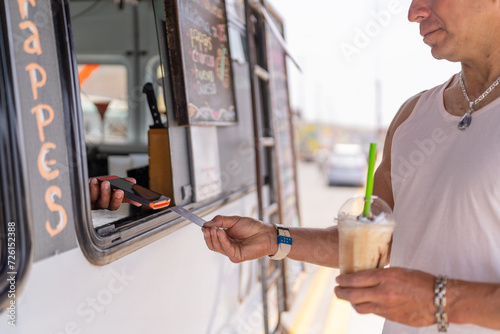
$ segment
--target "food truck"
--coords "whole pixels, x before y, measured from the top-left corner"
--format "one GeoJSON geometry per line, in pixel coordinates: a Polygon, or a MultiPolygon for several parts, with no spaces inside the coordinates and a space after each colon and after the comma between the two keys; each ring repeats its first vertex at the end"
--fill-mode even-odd
{"type": "Polygon", "coordinates": [[[200,228],[169,209],[177,205],[207,220],[217,215],[241,215],[290,226],[300,226],[292,119],[289,106],[286,61],[288,57],[281,16],[264,1],[236,0],[19,0],[0,3],[0,260],[0,332],[5,333],[262,333],[281,333],[280,315],[290,307],[305,270],[302,263],[287,259],[276,262],[267,258],[236,264],[206,248],[200,228]],[[138,184],[171,198],[170,206],[159,210],[125,203],[117,210],[90,210],[89,178],[109,175],[134,177],[138,184]]]}

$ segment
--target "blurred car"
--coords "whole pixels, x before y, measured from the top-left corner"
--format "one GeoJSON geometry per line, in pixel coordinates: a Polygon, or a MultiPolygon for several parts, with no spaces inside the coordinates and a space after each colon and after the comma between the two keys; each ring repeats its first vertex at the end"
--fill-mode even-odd
{"type": "Polygon", "coordinates": [[[349,144],[341,144],[336,145],[323,165],[323,170],[329,186],[337,185],[354,186],[364,186],[366,181],[367,165],[367,158],[366,154],[359,145],[349,144]]]}

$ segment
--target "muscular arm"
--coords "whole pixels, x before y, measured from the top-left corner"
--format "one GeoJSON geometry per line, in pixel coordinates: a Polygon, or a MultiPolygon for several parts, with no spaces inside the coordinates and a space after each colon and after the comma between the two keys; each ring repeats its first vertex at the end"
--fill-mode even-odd
{"type": "MultiPolygon", "coordinates": [[[[437,308],[434,304],[434,275],[420,271],[392,267],[384,270],[376,269],[336,277],[339,284],[335,289],[337,297],[349,301],[358,312],[362,314],[373,313],[392,321],[418,327],[436,325],[435,315],[437,308]]],[[[447,314],[449,323],[462,324],[472,324],[493,329],[500,330],[500,284],[491,284],[449,279],[447,284],[446,303],[444,310],[447,314]]]]}
{"type": "MultiPolygon", "coordinates": [[[[350,275],[339,276],[338,281],[339,285],[335,290],[338,297],[350,301],[355,309],[360,313],[374,313],[390,320],[413,326],[427,326],[436,324],[434,316],[436,309],[433,302],[434,294],[433,290],[434,276],[428,273],[400,268],[391,268],[384,270],[373,270],[350,275]]],[[[447,286],[447,305],[445,309],[450,323],[465,324],[472,324],[493,329],[500,330],[500,284],[491,284],[449,279],[447,286]]],[[[374,194],[382,198],[393,208],[394,202],[391,180],[391,150],[394,134],[397,129],[410,115],[418,100],[420,93],[407,101],[401,108],[391,124],[385,142],[383,159],[375,175],[374,194]]]]}
{"type": "Polygon", "coordinates": [[[333,227],[319,229],[309,228],[291,228],[290,233],[293,239],[293,245],[290,252],[287,257],[296,260],[315,264],[328,267],[338,268],[339,264],[338,253],[338,233],[337,226],[331,226],[333,227]]]}
{"type": "Polygon", "coordinates": [[[447,296],[448,306],[444,309],[447,312],[450,323],[466,324],[473,324],[493,329],[500,330],[500,284],[492,284],[469,282],[458,280],[449,280],[447,290],[447,296]]]}
{"type": "MultiPolygon", "coordinates": [[[[277,250],[276,237],[276,229],[270,224],[263,223],[250,218],[240,217],[227,217],[217,216],[212,221],[205,224],[204,236],[208,247],[212,250],[226,255],[234,262],[240,262],[259,258],[263,256],[275,254],[277,250]],[[221,230],[216,228],[226,229],[221,230]]],[[[293,239],[293,244],[287,258],[324,266],[338,268],[338,230],[336,225],[328,228],[290,228],[290,234],[293,239]]],[[[401,107],[389,128],[384,147],[383,159],[375,174],[374,189],[374,194],[385,200],[392,208],[394,204],[390,175],[391,152],[392,140],[395,131],[410,115],[421,94],[418,94],[410,99],[401,107]]]]}
{"type": "Polygon", "coordinates": [[[391,174],[391,151],[394,134],[399,127],[410,115],[423,92],[422,92],[407,100],[401,107],[397,113],[388,129],[384,144],[382,161],[381,162],[375,173],[374,182],[374,188],[373,193],[387,202],[392,209],[394,208],[394,200],[392,191],[391,174]]]}
{"type": "MultiPolygon", "coordinates": [[[[224,254],[233,262],[237,263],[259,258],[276,253],[278,248],[276,240],[277,232],[275,226],[248,217],[230,216],[217,216],[211,221],[206,223],[203,231],[206,244],[212,250],[224,254]]],[[[338,267],[338,235],[336,226],[324,229],[304,228],[290,228],[290,233],[294,243],[287,258],[330,267],[338,267]]]]}
{"type": "MultiPolygon", "coordinates": [[[[373,194],[382,199],[394,210],[394,199],[392,190],[391,173],[391,152],[394,134],[399,127],[411,114],[423,91],[407,100],[401,107],[391,123],[386,135],[386,140],[385,138],[382,160],[374,175],[374,185],[373,194]]],[[[392,247],[392,241],[391,243],[386,264],[389,264],[392,247]]]]}
{"type": "MultiPolygon", "coordinates": [[[[336,226],[324,229],[313,229],[299,228],[291,229],[290,233],[293,238],[294,245],[287,257],[297,260],[325,266],[338,268],[338,231],[336,226]]],[[[393,120],[388,130],[383,151],[383,157],[381,163],[377,169],[374,180],[374,194],[386,201],[393,209],[394,203],[391,180],[391,153],[392,141],[394,134],[399,126],[409,117],[422,93],[414,96],[405,102],[400,109],[393,120]]]]}

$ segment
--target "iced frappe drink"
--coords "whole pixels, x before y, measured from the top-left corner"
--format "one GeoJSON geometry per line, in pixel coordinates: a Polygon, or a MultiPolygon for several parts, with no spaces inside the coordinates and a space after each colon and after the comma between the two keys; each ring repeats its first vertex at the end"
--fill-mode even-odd
{"type": "Polygon", "coordinates": [[[364,197],[360,196],[349,200],[341,207],[338,217],[339,241],[339,263],[341,273],[352,273],[364,270],[384,267],[386,263],[393,231],[395,224],[390,207],[382,200],[374,196],[371,199],[371,208],[370,217],[366,218],[362,215],[364,203],[364,197]]]}

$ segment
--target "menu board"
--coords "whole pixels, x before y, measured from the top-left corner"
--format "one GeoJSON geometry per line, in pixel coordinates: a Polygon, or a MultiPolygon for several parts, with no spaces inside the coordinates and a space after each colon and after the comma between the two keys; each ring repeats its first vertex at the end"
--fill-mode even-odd
{"type": "Polygon", "coordinates": [[[179,125],[230,125],[236,122],[235,98],[234,93],[226,13],[224,0],[164,0],[165,4],[168,48],[176,114],[179,125]]]}

